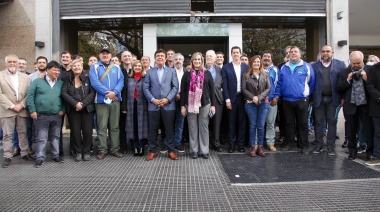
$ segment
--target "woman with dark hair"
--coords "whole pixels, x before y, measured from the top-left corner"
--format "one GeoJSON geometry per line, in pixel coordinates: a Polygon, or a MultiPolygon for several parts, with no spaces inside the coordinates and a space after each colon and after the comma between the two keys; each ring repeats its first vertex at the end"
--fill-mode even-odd
{"type": "Polygon", "coordinates": [[[181,112],[183,116],[187,116],[190,139],[189,141],[190,145],[190,151],[194,160],[200,155],[205,159],[209,159],[209,130],[208,132],[209,117],[215,115],[215,108],[216,98],[214,92],[214,84],[212,75],[208,70],[204,68],[204,59],[201,53],[197,52],[191,56],[191,63],[192,67],[189,72],[185,72],[181,81],[181,89],[180,98],[181,112]]]}
{"type": "Polygon", "coordinates": [[[143,84],[145,77],[146,73],[143,69],[142,64],[139,60],[132,63],[132,68],[130,74],[125,78],[125,82],[122,94],[123,101],[122,102],[122,113],[126,113],[126,130],[127,140],[133,140],[133,150],[135,156],[144,156],[144,151],[145,145],[148,138],[148,103],[146,98],[143,92],[143,84]]]}
{"type": "Polygon", "coordinates": [[[66,104],[66,109],[68,114],[68,118],[71,132],[70,135],[73,142],[74,149],[77,154],[75,160],[80,161],[82,160],[86,161],[90,160],[90,149],[92,142],[92,138],[93,120],[95,108],[94,103],[95,92],[91,86],[90,81],[88,76],[83,73],[83,63],[80,59],[75,59],[71,64],[73,74],[68,78],[65,81],[62,87],[62,97],[66,104]]]}
{"type": "Polygon", "coordinates": [[[263,146],[264,136],[264,127],[267,115],[269,111],[269,101],[268,97],[270,90],[270,81],[267,73],[264,71],[260,55],[256,55],[251,58],[249,65],[249,70],[245,75],[242,80],[242,92],[244,96],[245,104],[245,108],[247,115],[249,123],[249,145],[251,146],[249,154],[250,156],[255,157],[256,153],[264,158],[265,154],[263,146]],[[257,133],[257,141],[256,138],[256,131],[257,133]]]}

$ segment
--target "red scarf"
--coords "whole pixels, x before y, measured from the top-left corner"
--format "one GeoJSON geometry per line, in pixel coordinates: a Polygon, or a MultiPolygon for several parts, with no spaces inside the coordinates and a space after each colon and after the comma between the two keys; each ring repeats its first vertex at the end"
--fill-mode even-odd
{"type": "MultiPolygon", "coordinates": [[[[136,82],[138,82],[140,80],[141,76],[141,72],[135,72],[134,75],[136,82]]],[[[138,83],[136,83],[134,91],[134,99],[137,99],[138,97],[137,84],[138,83]]]]}

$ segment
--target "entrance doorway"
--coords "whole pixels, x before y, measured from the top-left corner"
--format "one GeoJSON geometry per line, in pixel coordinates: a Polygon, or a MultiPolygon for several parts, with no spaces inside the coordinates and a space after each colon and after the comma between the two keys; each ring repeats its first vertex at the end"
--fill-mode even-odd
{"type": "Polygon", "coordinates": [[[220,51],[224,53],[224,61],[228,61],[228,50],[229,44],[228,42],[229,38],[222,36],[217,37],[211,36],[204,36],[200,37],[157,37],[157,47],[167,50],[170,49],[174,50],[176,53],[180,53],[184,55],[185,59],[185,63],[190,61],[191,56],[195,52],[200,52],[204,54],[209,50],[213,50],[216,52],[220,51]]]}

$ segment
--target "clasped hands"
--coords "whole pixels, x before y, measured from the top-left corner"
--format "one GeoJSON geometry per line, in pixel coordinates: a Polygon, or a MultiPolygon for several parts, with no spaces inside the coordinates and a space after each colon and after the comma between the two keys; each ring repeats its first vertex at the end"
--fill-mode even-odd
{"type": "Polygon", "coordinates": [[[165,98],[161,99],[155,99],[153,100],[153,104],[154,104],[158,107],[162,107],[169,103],[169,102],[168,98],[165,98]]]}

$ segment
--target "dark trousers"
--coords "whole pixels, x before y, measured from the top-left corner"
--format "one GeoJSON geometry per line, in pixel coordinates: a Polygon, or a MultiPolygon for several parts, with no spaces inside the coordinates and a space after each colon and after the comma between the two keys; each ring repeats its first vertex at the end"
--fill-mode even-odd
{"type": "Polygon", "coordinates": [[[334,148],[334,145],[336,137],[337,124],[336,115],[336,108],[333,104],[331,96],[323,96],[322,99],[321,103],[316,109],[314,106],[314,126],[315,136],[318,148],[323,146],[323,132],[324,120],[326,119],[327,124],[328,128],[327,137],[327,148],[334,148]]]}
{"type": "Polygon", "coordinates": [[[347,122],[348,140],[348,148],[350,153],[357,152],[357,145],[356,134],[358,130],[359,124],[359,118],[362,123],[363,128],[364,132],[364,136],[366,141],[367,146],[366,150],[366,154],[372,155],[374,147],[374,143],[373,128],[372,119],[370,118],[368,113],[364,112],[362,107],[358,106],[354,115],[349,115],[345,114],[346,124],[347,122]]]}
{"type": "Polygon", "coordinates": [[[286,129],[285,117],[283,107],[283,101],[284,100],[280,99],[278,105],[278,117],[277,115],[278,122],[280,133],[280,137],[285,136],[286,132],[286,131],[285,127],[286,129]]]}
{"type": "Polygon", "coordinates": [[[119,132],[120,148],[121,150],[126,151],[127,149],[128,143],[126,137],[126,114],[122,113],[120,113],[119,124],[119,132]]]}
{"type": "Polygon", "coordinates": [[[149,152],[156,152],[158,144],[157,143],[157,132],[160,125],[160,121],[162,120],[165,129],[166,141],[165,143],[167,147],[169,152],[175,151],[174,150],[175,143],[174,140],[174,128],[175,110],[167,110],[167,111],[162,108],[161,107],[159,111],[148,111],[149,131],[149,152]]]}
{"type": "Polygon", "coordinates": [[[373,117],[374,134],[374,139],[373,156],[379,158],[380,158],[380,118],[376,117],[373,117]]]}
{"type": "Polygon", "coordinates": [[[213,137],[212,140],[211,144],[216,147],[220,147],[221,146],[220,141],[220,127],[222,119],[223,111],[223,104],[216,103],[215,106],[215,114],[210,120],[211,124],[212,136],[213,137]]]}
{"type": "Polygon", "coordinates": [[[309,144],[308,139],[308,111],[309,101],[306,99],[302,99],[304,100],[300,100],[292,102],[284,100],[283,101],[283,105],[284,115],[286,126],[286,140],[290,145],[294,143],[295,135],[295,125],[297,125],[298,129],[298,139],[299,145],[303,148],[308,148],[309,144]]]}
{"type": "Polygon", "coordinates": [[[86,108],[80,111],[76,111],[75,108],[71,107],[68,116],[70,126],[71,134],[70,134],[74,149],[76,153],[85,154],[90,154],[90,149],[92,141],[92,126],[94,114],[94,112],[87,112],[86,108]]]}
{"type": "Polygon", "coordinates": [[[230,147],[235,147],[233,146],[238,145],[241,147],[245,146],[244,145],[245,140],[246,120],[246,115],[244,102],[244,98],[242,94],[238,94],[234,103],[232,103],[232,110],[228,110],[229,117],[230,139],[230,147]]]}

